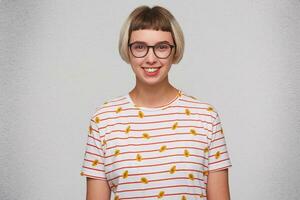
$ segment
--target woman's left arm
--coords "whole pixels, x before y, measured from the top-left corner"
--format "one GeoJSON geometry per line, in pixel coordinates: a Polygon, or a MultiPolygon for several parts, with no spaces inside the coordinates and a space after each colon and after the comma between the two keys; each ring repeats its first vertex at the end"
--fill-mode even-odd
{"type": "Polygon", "coordinates": [[[215,170],[209,171],[208,175],[207,192],[207,199],[210,200],[230,200],[230,193],[228,179],[228,169],[223,169],[221,170],[215,170]]]}

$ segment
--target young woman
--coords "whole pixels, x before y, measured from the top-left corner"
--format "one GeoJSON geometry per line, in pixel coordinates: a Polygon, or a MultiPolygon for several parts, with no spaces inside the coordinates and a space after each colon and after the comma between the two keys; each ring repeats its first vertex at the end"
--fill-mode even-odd
{"type": "Polygon", "coordinates": [[[123,60],[130,64],[136,77],[136,85],[132,90],[124,95],[113,98],[103,103],[91,117],[87,142],[81,174],[87,177],[87,200],[109,200],[112,191],[116,199],[131,200],[144,199],[193,199],[226,200],[230,199],[228,180],[228,167],[232,166],[227,149],[224,135],[219,116],[216,110],[213,106],[198,99],[171,85],[168,79],[168,73],[172,65],[177,63],[182,59],[184,48],[184,37],[179,25],[171,13],[164,8],[157,6],[151,8],[146,6],[140,6],[133,11],[124,24],[120,33],[119,48],[120,54],[123,60]]]}

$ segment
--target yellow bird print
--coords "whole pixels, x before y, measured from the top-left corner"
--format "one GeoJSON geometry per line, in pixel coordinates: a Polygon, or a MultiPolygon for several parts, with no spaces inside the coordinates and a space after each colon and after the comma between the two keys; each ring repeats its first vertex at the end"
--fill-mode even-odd
{"type": "Polygon", "coordinates": [[[177,128],[178,124],[178,122],[175,122],[172,126],[172,130],[175,130],[177,128]]]}
{"type": "Polygon", "coordinates": [[[92,133],[93,130],[91,124],[89,127],[89,134],[93,134],[92,133]]]}
{"type": "Polygon", "coordinates": [[[116,149],[114,155],[117,156],[120,154],[120,150],[118,149],[116,149]]]}
{"type": "Polygon", "coordinates": [[[189,151],[186,149],[184,151],[184,156],[189,157],[190,155],[189,151]]]}
{"type": "Polygon", "coordinates": [[[207,153],[209,151],[208,147],[205,147],[204,149],[204,153],[207,153]]]}
{"type": "Polygon", "coordinates": [[[141,161],[142,160],[142,156],[139,154],[137,154],[136,159],[137,161],[141,161]]]}
{"type": "Polygon", "coordinates": [[[147,133],[143,133],[143,138],[148,139],[150,138],[150,135],[147,133]]]}
{"type": "Polygon", "coordinates": [[[179,91],[178,94],[179,97],[183,96],[182,95],[181,91],[179,91]]]}
{"type": "Polygon", "coordinates": [[[215,155],[214,155],[217,160],[220,156],[220,151],[217,151],[215,155]]]}
{"type": "Polygon", "coordinates": [[[202,192],[200,195],[200,198],[203,198],[204,196],[204,194],[202,192]]]}
{"type": "Polygon", "coordinates": [[[194,135],[196,135],[197,134],[195,129],[190,129],[190,133],[194,135]]]}
{"type": "Polygon", "coordinates": [[[123,178],[127,178],[128,176],[128,170],[126,170],[123,174],[123,178]]]}
{"type": "Polygon", "coordinates": [[[122,111],[122,107],[119,107],[116,109],[116,113],[118,113],[122,111]]]}
{"type": "Polygon", "coordinates": [[[108,104],[107,100],[106,102],[105,100],[104,104],[108,104]]]}
{"type": "Polygon", "coordinates": [[[96,161],[95,159],[92,163],[92,166],[96,166],[99,162],[100,161],[96,159],[96,161]]]}
{"type": "Polygon", "coordinates": [[[176,168],[175,164],[174,167],[173,165],[169,171],[171,174],[175,173],[176,169],[176,168]]]}
{"type": "Polygon", "coordinates": [[[100,122],[100,118],[98,116],[95,118],[95,122],[98,123],[100,122]]]}
{"type": "Polygon", "coordinates": [[[139,118],[143,118],[144,117],[144,113],[141,111],[139,111],[138,114],[139,118]]]}
{"type": "Polygon", "coordinates": [[[187,200],[187,199],[184,194],[181,199],[182,200],[187,200]]]}
{"type": "Polygon", "coordinates": [[[130,131],[130,127],[131,129],[130,125],[128,126],[127,127],[125,131],[125,132],[127,135],[130,131]]]}
{"type": "Polygon", "coordinates": [[[117,195],[115,195],[114,200],[119,200],[119,196],[117,195]]]}
{"type": "Polygon", "coordinates": [[[82,172],[80,172],[80,175],[83,176],[85,174],[82,172]]]}
{"type": "Polygon", "coordinates": [[[102,143],[103,145],[103,146],[107,144],[106,140],[104,138],[102,143]]]}
{"type": "Polygon", "coordinates": [[[207,110],[208,111],[213,111],[213,108],[212,107],[208,107],[207,110]]]}
{"type": "Polygon", "coordinates": [[[185,113],[186,115],[190,115],[191,113],[189,109],[185,109],[185,113]]]}
{"type": "Polygon", "coordinates": [[[161,146],[159,152],[163,152],[164,151],[167,149],[166,145],[162,145],[164,146],[161,146]]]}
{"type": "Polygon", "coordinates": [[[188,178],[192,180],[194,180],[194,176],[191,172],[189,175],[188,173],[188,178]]]}
{"type": "Polygon", "coordinates": [[[203,170],[203,175],[206,176],[208,175],[208,171],[206,169],[204,172],[203,170]]]}
{"type": "Polygon", "coordinates": [[[148,182],[147,178],[146,177],[142,177],[141,180],[142,183],[147,184],[148,182]]]}
{"type": "Polygon", "coordinates": [[[221,128],[221,134],[223,134],[223,128],[221,128]]]}
{"type": "Polygon", "coordinates": [[[158,198],[162,198],[164,196],[165,192],[164,191],[160,191],[158,195],[158,198]]]}

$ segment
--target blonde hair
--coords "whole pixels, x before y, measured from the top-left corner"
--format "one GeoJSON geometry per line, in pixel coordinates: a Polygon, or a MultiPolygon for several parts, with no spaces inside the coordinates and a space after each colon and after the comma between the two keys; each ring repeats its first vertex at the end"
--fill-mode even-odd
{"type": "Polygon", "coordinates": [[[159,6],[155,6],[151,8],[147,6],[139,6],[133,10],[124,23],[121,29],[119,37],[119,52],[121,57],[126,63],[130,64],[129,57],[129,53],[128,44],[132,31],[143,29],[149,29],[166,31],[171,33],[175,44],[176,45],[175,50],[175,54],[173,58],[173,63],[175,64],[179,63],[183,56],[184,48],[184,38],[182,30],[179,24],[174,17],[168,10],[164,8],[159,6]]]}

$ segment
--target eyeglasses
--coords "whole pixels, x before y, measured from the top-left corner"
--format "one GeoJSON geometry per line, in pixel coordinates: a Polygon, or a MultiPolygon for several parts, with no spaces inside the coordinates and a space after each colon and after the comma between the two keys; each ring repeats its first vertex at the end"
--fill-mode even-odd
{"type": "Polygon", "coordinates": [[[129,46],[131,52],[134,57],[139,58],[145,57],[148,53],[149,52],[149,48],[152,48],[155,55],[157,57],[161,59],[164,59],[169,57],[172,51],[172,49],[177,45],[173,45],[166,43],[159,43],[155,45],[151,46],[146,44],[142,42],[135,42],[127,45],[129,46]]]}

